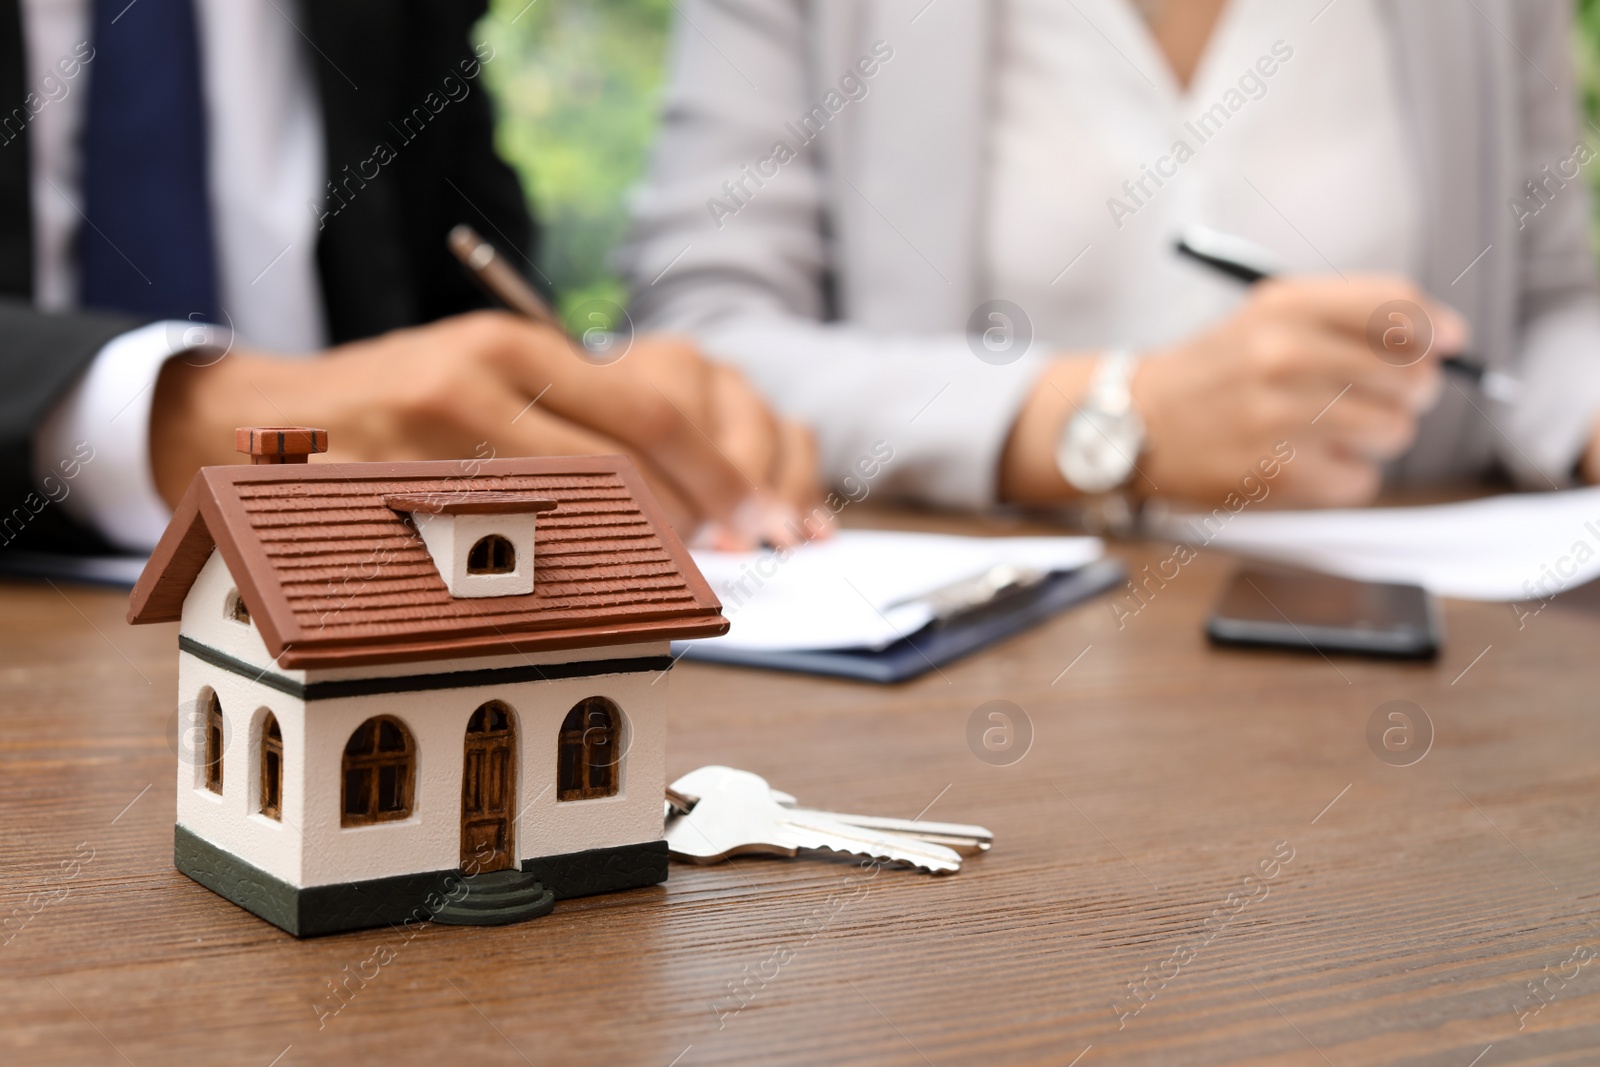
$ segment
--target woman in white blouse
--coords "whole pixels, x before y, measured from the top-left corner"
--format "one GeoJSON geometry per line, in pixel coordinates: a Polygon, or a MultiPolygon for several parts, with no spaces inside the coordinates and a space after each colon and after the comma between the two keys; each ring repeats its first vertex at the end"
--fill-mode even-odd
{"type": "Polygon", "coordinates": [[[1040,504],[1123,493],[1219,500],[1248,476],[1270,477],[1276,502],[1320,505],[1368,502],[1383,484],[1464,481],[1498,468],[1545,489],[1600,470],[1600,304],[1588,234],[1587,149],[1569,69],[1566,0],[869,0],[685,0],[675,41],[664,128],[625,256],[638,325],[687,331],[816,431],[826,474],[840,480],[889,447],[875,486],[932,502],[972,508],[999,501],[1040,504]],[[1269,247],[1286,267],[1283,279],[1250,288],[1174,255],[1174,238],[1198,224],[1269,247]],[[1466,379],[1440,373],[1441,357],[1458,353],[1521,380],[1515,394],[1492,397],[1466,379]],[[1415,363],[1383,350],[1390,327],[1411,330],[1415,363]]]}

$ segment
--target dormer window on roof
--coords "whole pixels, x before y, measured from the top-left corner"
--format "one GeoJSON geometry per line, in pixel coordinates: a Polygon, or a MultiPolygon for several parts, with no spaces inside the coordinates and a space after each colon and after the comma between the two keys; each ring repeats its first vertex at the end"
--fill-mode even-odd
{"type": "Polygon", "coordinates": [[[516,567],[516,555],[514,546],[508,539],[497,534],[490,534],[475,542],[468,553],[467,568],[469,574],[498,574],[514,572],[516,567]]]}
{"type": "Polygon", "coordinates": [[[556,509],[556,501],[536,494],[498,491],[441,491],[385,495],[384,504],[394,511],[409,515],[453,598],[493,597],[532,594],[534,587],[534,555],[537,513],[556,509]]]}

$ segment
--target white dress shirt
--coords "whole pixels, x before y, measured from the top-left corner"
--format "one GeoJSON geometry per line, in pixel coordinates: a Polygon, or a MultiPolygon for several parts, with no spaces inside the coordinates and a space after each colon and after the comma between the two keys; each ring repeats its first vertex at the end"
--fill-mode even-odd
{"type": "Polygon", "coordinates": [[[1173,236],[1194,223],[1246,237],[1276,252],[1290,272],[1313,275],[1381,271],[1414,277],[1419,265],[1421,213],[1386,30],[1372,0],[1346,0],[1325,10],[1308,32],[1303,10],[1276,0],[1234,0],[1225,7],[1187,91],[1177,81],[1150,31],[1128,0],[1002,0],[981,288],[1027,310],[1037,336],[1067,349],[1164,346],[1193,334],[1234,312],[1245,296],[1244,286],[1172,254],[1173,236]]]}
{"type": "MultiPolygon", "coordinates": [[[[274,0],[195,0],[207,121],[208,174],[223,326],[232,326],[238,343],[271,351],[305,355],[325,345],[325,324],[316,260],[318,220],[313,208],[326,178],[319,101],[300,32],[274,0]]],[[[82,440],[94,447],[95,460],[84,466],[62,507],[124,549],[139,551],[153,547],[171,515],[155,489],[149,458],[149,418],[154,383],[165,360],[184,350],[194,334],[189,323],[155,323],[108,342],[75,387],[49,415],[34,438],[37,478],[82,440]]],[[[92,57],[30,123],[36,304],[46,310],[76,307],[81,211],[81,133],[94,63],[92,57]]],[[[36,88],[90,33],[90,0],[22,0],[30,88],[36,88]]]]}

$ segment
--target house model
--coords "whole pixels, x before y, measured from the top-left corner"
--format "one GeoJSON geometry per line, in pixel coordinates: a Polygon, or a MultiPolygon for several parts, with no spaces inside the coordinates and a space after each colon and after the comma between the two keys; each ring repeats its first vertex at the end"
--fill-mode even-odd
{"type": "Polygon", "coordinates": [[[179,733],[194,740],[195,756],[179,765],[175,865],[192,879],[298,937],[417,920],[494,925],[544,914],[560,899],[656,884],[668,875],[663,813],[669,641],[721,634],[728,626],[717,601],[631,463],[623,457],[535,458],[456,462],[307,464],[308,454],[326,450],[326,432],[300,428],[240,429],[238,444],[255,463],[202,469],[189,487],[131,596],[130,623],[179,622],[179,733]]]}

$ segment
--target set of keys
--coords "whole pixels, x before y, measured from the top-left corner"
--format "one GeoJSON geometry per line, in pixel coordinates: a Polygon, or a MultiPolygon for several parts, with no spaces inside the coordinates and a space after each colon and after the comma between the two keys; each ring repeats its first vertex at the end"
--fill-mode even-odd
{"type": "Polygon", "coordinates": [[[737,855],[795,856],[802,849],[828,850],[912,867],[935,875],[959,871],[963,857],[990,850],[994,835],[982,826],[824,812],[800,807],[795,797],[774,789],[757,774],[721,766],[706,766],[677,779],[667,789],[665,834],[671,857],[699,864],[712,864],[737,855]]]}

